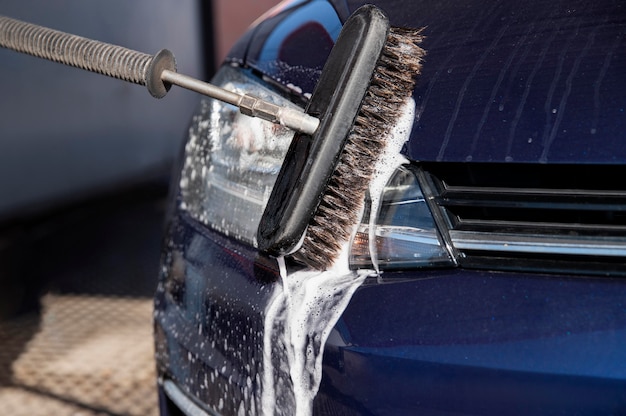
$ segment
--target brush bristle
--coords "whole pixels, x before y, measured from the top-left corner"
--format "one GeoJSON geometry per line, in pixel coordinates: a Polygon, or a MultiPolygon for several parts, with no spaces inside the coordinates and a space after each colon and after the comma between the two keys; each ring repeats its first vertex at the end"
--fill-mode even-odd
{"type": "Polygon", "coordinates": [[[365,196],[374,173],[376,162],[386,146],[386,140],[391,130],[400,116],[403,104],[411,97],[425,52],[420,46],[423,38],[420,30],[391,28],[362,104],[346,143],[339,162],[327,186],[326,191],[315,214],[309,223],[302,246],[292,257],[298,261],[318,270],[325,270],[334,263],[342,247],[349,239],[363,207],[365,196]]]}

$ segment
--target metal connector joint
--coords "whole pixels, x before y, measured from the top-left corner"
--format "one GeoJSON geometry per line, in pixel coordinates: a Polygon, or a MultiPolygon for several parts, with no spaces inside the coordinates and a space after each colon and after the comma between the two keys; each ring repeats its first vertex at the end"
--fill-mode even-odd
{"type": "Polygon", "coordinates": [[[263,119],[275,123],[280,124],[288,128],[307,134],[312,135],[316,130],[319,125],[319,120],[301,111],[294,109],[279,106],[247,94],[243,94],[238,105],[242,114],[263,119]]]}

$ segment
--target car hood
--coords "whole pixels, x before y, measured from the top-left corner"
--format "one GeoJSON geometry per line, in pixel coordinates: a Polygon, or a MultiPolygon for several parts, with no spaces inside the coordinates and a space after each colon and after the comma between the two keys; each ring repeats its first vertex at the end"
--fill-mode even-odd
{"type": "MultiPolygon", "coordinates": [[[[591,3],[584,1],[468,1],[460,2],[440,1],[389,0],[373,2],[387,13],[393,26],[424,27],[426,56],[423,69],[413,94],[417,110],[412,133],[404,152],[410,159],[420,161],[620,164],[626,162],[626,54],[626,5],[618,1],[601,0],[591,3]]],[[[228,60],[248,66],[304,97],[312,92],[330,50],[344,22],[364,1],[300,1],[283,3],[268,13],[232,50],[228,60]]]]}

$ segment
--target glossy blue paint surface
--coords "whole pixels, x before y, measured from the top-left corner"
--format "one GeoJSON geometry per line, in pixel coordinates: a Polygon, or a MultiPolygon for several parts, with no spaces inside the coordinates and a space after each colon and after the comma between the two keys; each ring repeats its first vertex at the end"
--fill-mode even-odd
{"type": "MultiPolygon", "coordinates": [[[[622,163],[626,161],[626,55],[626,3],[610,0],[589,3],[585,1],[560,2],[540,0],[521,2],[507,0],[487,3],[479,1],[462,2],[404,1],[371,1],[387,12],[393,26],[425,27],[426,38],[423,45],[427,52],[423,70],[413,94],[419,110],[407,153],[413,160],[442,161],[572,163],[622,163]]],[[[335,1],[338,14],[326,11],[331,7],[326,1],[312,1],[263,23],[258,29],[247,53],[247,64],[274,78],[279,78],[310,92],[319,76],[320,60],[330,49],[329,39],[336,39],[336,22],[347,17],[344,2],[335,1]],[[300,47],[290,47],[290,38],[300,35],[300,47]],[[321,30],[297,31],[310,24],[316,24],[321,30]],[[297,65],[311,61],[311,54],[319,54],[312,65],[297,65]]],[[[365,1],[347,1],[347,11],[353,11],[365,1]]]]}
{"type": "Polygon", "coordinates": [[[290,8],[274,15],[261,23],[249,33],[253,35],[246,39],[246,49],[241,44],[230,52],[228,59],[233,62],[241,62],[269,76],[275,81],[302,94],[312,93],[327,58],[341,29],[342,24],[332,5],[325,1],[299,1],[290,8]]]}
{"type": "MultiPolygon", "coordinates": [[[[413,415],[478,414],[626,414],[626,279],[449,269],[385,273],[381,283],[371,279],[358,289],[325,347],[322,385],[315,402],[315,414],[413,415]]],[[[583,2],[442,2],[377,0],[395,25],[427,26],[425,69],[414,92],[418,112],[411,139],[403,152],[415,161],[559,163],[626,163],[626,90],[626,6],[617,1],[583,2]]],[[[221,408],[222,414],[238,414],[237,403],[247,400],[243,391],[249,377],[256,390],[262,365],[261,337],[264,309],[279,278],[276,261],[245,245],[201,226],[181,210],[172,213],[170,240],[164,251],[162,280],[156,297],[157,347],[160,374],[171,378],[208,408],[221,408]],[[224,343],[211,344],[209,333],[223,337],[224,343]]],[[[340,24],[361,1],[300,1],[269,18],[243,38],[230,55],[231,62],[243,63],[293,92],[311,92],[340,24]]]]}

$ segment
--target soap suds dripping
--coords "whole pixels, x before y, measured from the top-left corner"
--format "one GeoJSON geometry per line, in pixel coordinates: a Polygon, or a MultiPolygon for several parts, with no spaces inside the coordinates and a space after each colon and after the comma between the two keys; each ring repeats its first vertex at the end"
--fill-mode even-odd
{"type": "MultiPolygon", "coordinates": [[[[349,269],[349,244],[345,244],[333,268],[323,272],[307,269],[288,274],[283,257],[279,259],[281,282],[275,285],[274,292],[266,310],[264,327],[263,370],[261,400],[262,414],[266,416],[275,415],[308,416],[312,414],[314,398],[318,391],[322,375],[322,362],[324,346],[330,332],[347,306],[353,294],[367,276],[372,274],[371,270],[353,271],[349,269]]],[[[410,99],[405,106],[403,114],[387,140],[387,147],[376,167],[376,175],[371,184],[372,206],[370,220],[370,241],[374,241],[376,215],[380,202],[380,196],[390,177],[400,165],[407,161],[399,152],[410,134],[414,118],[415,102],[410,99]]],[[[371,250],[373,263],[378,273],[375,250],[371,250]]]]}

